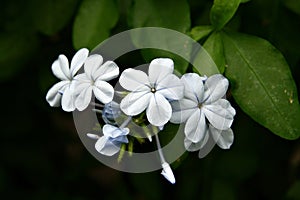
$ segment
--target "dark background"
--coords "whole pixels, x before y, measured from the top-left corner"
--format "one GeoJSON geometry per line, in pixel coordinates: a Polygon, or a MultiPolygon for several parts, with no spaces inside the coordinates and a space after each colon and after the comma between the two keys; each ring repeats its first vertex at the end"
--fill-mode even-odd
{"type": "MultiPolygon", "coordinates": [[[[61,52],[71,58],[75,52],[72,42],[72,28],[76,11],[81,2],[77,0],[73,15],[63,26],[53,33],[45,33],[35,26],[32,20],[40,15],[38,1],[2,0],[0,8],[0,65],[1,103],[0,162],[0,199],[38,199],[48,200],[73,199],[77,200],[90,199],[207,199],[300,199],[300,140],[290,141],[280,138],[255,122],[240,110],[232,99],[229,99],[238,112],[233,126],[235,141],[230,150],[221,150],[217,147],[204,159],[199,160],[196,153],[190,153],[174,171],[177,181],[176,185],[171,185],[160,175],[160,171],[143,174],[131,174],[119,172],[103,165],[90,155],[84,147],[77,135],[71,114],[63,112],[60,108],[50,108],[45,99],[48,89],[57,81],[51,71],[51,64],[61,52]]],[[[299,89],[300,77],[300,14],[285,6],[284,1],[253,0],[240,7],[235,17],[228,25],[241,32],[252,34],[267,39],[285,55],[299,89]]],[[[212,1],[203,1],[189,0],[190,5],[192,25],[210,24],[206,13],[212,1]]],[[[111,31],[111,35],[130,28],[124,24],[124,20],[120,19],[115,28],[111,31]]]]}

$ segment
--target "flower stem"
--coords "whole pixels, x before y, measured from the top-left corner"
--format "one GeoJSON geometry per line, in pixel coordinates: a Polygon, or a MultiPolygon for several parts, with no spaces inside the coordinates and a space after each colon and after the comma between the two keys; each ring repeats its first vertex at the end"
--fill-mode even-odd
{"type": "Polygon", "coordinates": [[[103,105],[95,102],[91,102],[90,104],[96,107],[104,108],[103,107],[105,106],[103,105]]]}
{"type": "Polygon", "coordinates": [[[92,109],[93,112],[94,110],[94,112],[102,114],[102,110],[96,109],[92,109]]]}
{"type": "Polygon", "coordinates": [[[159,155],[162,165],[164,163],[166,163],[164,156],[162,151],[161,146],[159,139],[158,134],[155,134],[156,141],[159,155]]]}
{"type": "Polygon", "coordinates": [[[132,119],[132,117],[130,116],[118,127],[121,129],[125,128],[130,122],[132,119]]]}

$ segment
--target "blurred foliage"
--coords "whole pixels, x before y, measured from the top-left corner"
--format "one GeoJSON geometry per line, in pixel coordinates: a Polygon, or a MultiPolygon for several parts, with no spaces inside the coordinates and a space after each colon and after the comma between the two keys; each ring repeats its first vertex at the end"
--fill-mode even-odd
{"type": "MultiPolygon", "coordinates": [[[[300,0],[233,0],[228,4],[218,0],[182,0],[178,1],[162,0],[48,0],[40,1],[2,0],[1,4],[0,21],[0,71],[2,115],[0,141],[0,194],[2,199],[100,199],[260,199],[299,199],[300,163],[299,120],[299,111],[298,96],[300,84],[300,0]],[[109,36],[131,28],[145,26],[156,26],[175,29],[191,36],[205,47],[219,67],[206,73],[222,72],[230,79],[231,87],[228,97],[238,112],[233,126],[235,137],[235,141],[230,150],[224,151],[215,147],[208,156],[200,160],[192,153],[176,163],[174,172],[178,182],[172,186],[160,175],[160,171],[144,174],[130,174],[118,172],[101,164],[86,151],[77,135],[71,115],[58,109],[49,108],[45,99],[46,92],[55,81],[52,75],[50,66],[60,53],[71,57],[78,48],[86,46],[91,49],[109,36]]],[[[175,55],[151,50],[138,52],[119,58],[116,62],[128,66],[134,66],[158,55],[175,55]]],[[[182,71],[193,69],[182,63],[182,71]]],[[[194,64],[202,61],[196,57],[194,64]]],[[[200,67],[196,69],[201,73],[205,73],[200,67]]],[[[167,135],[166,139],[165,144],[171,136],[167,135]]]]}

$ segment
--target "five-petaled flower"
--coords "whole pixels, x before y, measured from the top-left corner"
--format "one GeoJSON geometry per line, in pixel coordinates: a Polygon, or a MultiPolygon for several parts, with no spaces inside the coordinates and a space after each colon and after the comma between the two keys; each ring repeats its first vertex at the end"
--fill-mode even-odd
{"type": "Polygon", "coordinates": [[[114,89],[107,81],[111,80],[119,75],[119,69],[117,65],[112,61],[108,61],[103,64],[103,60],[102,56],[97,54],[93,54],[87,58],[84,65],[84,69],[85,73],[75,76],[71,87],[72,87],[76,96],[75,107],[80,111],[81,111],[87,108],[90,102],[92,97],[92,93],[94,93],[95,97],[101,102],[105,104],[110,102],[113,98],[114,94],[114,89]]]}
{"type": "Polygon", "coordinates": [[[125,70],[121,75],[119,81],[122,87],[127,90],[131,91],[121,102],[120,106],[122,111],[127,115],[132,116],[138,115],[146,109],[146,115],[149,122],[153,125],[160,127],[164,125],[170,120],[172,113],[172,109],[169,101],[174,100],[180,100],[183,96],[184,87],[179,78],[173,74],[174,64],[172,60],[167,58],[160,58],[158,59],[154,59],[150,64],[148,71],[148,75],[141,70],[137,70],[130,68],[125,70]]]}
{"type": "Polygon", "coordinates": [[[90,138],[97,139],[98,139],[95,145],[96,150],[100,153],[107,156],[111,156],[115,154],[120,151],[121,145],[125,143],[128,143],[127,135],[129,134],[129,129],[127,128],[121,128],[106,124],[107,125],[104,125],[102,130],[103,132],[103,136],[99,137],[93,134],[87,134],[90,138]]]}
{"type": "Polygon", "coordinates": [[[78,51],[74,56],[69,67],[69,63],[67,57],[64,55],[60,55],[58,59],[52,64],[52,71],[55,76],[61,80],[61,81],[55,84],[48,92],[46,96],[46,99],[50,105],[50,106],[55,107],[62,105],[62,109],[69,112],[75,110],[74,101],[74,96],[70,86],[73,80],[73,78],[78,71],[82,66],[86,60],[89,52],[88,49],[83,48],[78,51]]]}
{"type": "MultiPolygon", "coordinates": [[[[183,75],[181,79],[185,87],[184,94],[184,98],[178,101],[173,101],[172,103],[173,113],[170,121],[174,123],[181,123],[186,122],[184,131],[185,133],[185,145],[188,150],[199,149],[204,141],[207,141],[208,137],[206,135],[210,132],[215,140],[221,144],[224,139],[228,138],[228,142],[233,141],[232,137],[219,137],[223,135],[231,135],[233,136],[230,127],[233,121],[233,118],[235,114],[235,110],[226,99],[223,99],[228,87],[228,80],[220,74],[210,76],[209,78],[205,79],[194,73],[190,73],[183,75]],[[207,120],[211,126],[208,129],[207,120]],[[197,147],[192,147],[193,143],[197,147]]],[[[227,144],[228,149],[231,146],[227,144]]]]}

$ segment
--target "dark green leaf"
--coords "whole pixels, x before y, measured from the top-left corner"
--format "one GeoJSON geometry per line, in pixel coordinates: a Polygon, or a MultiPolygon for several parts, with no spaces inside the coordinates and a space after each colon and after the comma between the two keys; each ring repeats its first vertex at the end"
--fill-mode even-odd
{"type": "Polygon", "coordinates": [[[209,35],[212,31],[214,29],[210,26],[195,26],[197,27],[193,27],[190,33],[191,37],[195,40],[198,41],[209,35]]]}
{"type": "Polygon", "coordinates": [[[223,44],[222,40],[221,35],[219,32],[215,32],[206,40],[203,46],[204,48],[212,58],[217,66],[219,70],[220,73],[223,73],[225,69],[225,59],[223,49],[223,44]]]}
{"type": "Polygon", "coordinates": [[[214,3],[211,9],[210,15],[210,19],[213,26],[218,30],[222,29],[229,21],[234,15],[236,11],[237,10],[241,0],[226,0],[228,1],[220,0],[214,0],[214,3]]]}
{"type": "Polygon", "coordinates": [[[33,9],[33,19],[38,30],[45,34],[50,35],[52,35],[59,31],[69,22],[75,11],[78,1],[79,0],[46,0],[42,1],[38,0],[33,0],[31,5],[33,9]]]}
{"type": "Polygon", "coordinates": [[[300,198],[300,182],[299,180],[295,182],[288,191],[287,195],[287,199],[294,200],[299,200],[300,198]]]}
{"type": "MultiPolygon", "coordinates": [[[[190,26],[190,15],[188,3],[184,0],[180,0],[175,3],[171,0],[160,1],[158,0],[139,0],[134,3],[129,21],[133,27],[162,27],[171,29],[179,31],[185,33],[189,30],[190,26]],[[174,17],[174,13],[176,13],[176,17],[174,17]]],[[[175,68],[180,74],[185,73],[189,63],[180,57],[174,54],[165,51],[148,49],[149,50],[143,50],[142,54],[145,60],[149,62],[153,59],[159,57],[169,57],[173,59],[175,64],[175,68]]],[[[170,38],[166,35],[159,35],[160,38],[149,37],[145,37],[146,40],[152,41],[152,43],[160,43],[159,46],[166,50],[171,50],[167,48],[173,45],[171,44],[177,41],[170,41],[170,38]]],[[[184,44],[178,44],[182,46],[183,51],[185,49],[184,44]]],[[[188,49],[187,52],[191,50],[188,49]]],[[[180,46],[177,47],[180,48],[180,46]]]]}
{"type": "Polygon", "coordinates": [[[222,36],[223,40],[225,57],[228,66],[225,73],[232,84],[232,94],[236,101],[243,110],[256,121],[270,130],[275,134],[287,139],[295,139],[299,137],[300,133],[300,108],[297,94],[297,90],[288,65],[281,53],[265,40],[252,36],[235,33],[224,33],[222,36]]]}
{"type": "Polygon", "coordinates": [[[294,12],[300,15],[300,1],[298,0],[285,0],[283,1],[285,6],[294,12]]]}
{"type": "Polygon", "coordinates": [[[9,33],[5,34],[0,34],[0,80],[4,80],[10,78],[18,72],[24,67],[31,57],[36,50],[38,43],[37,39],[34,35],[22,33],[18,33],[10,34],[12,33],[9,33]]]}
{"type": "Polygon", "coordinates": [[[83,0],[78,13],[75,20],[73,30],[73,43],[75,48],[78,49],[83,47],[87,47],[91,49],[108,37],[109,37],[110,31],[116,24],[118,20],[118,9],[113,0],[83,0]]]}
{"type": "Polygon", "coordinates": [[[130,22],[133,27],[146,27],[148,26],[169,28],[185,33],[189,30],[190,26],[190,17],[189,6],[186,0],[180,0],[176,1],[176,3],[172,0],[163,0],[165,1],[157,0],[136,0],[132,10],[130,18],[130,22]]]}

